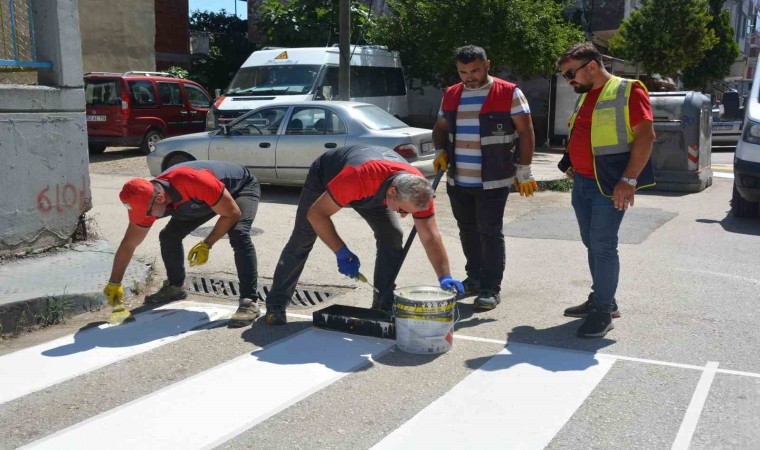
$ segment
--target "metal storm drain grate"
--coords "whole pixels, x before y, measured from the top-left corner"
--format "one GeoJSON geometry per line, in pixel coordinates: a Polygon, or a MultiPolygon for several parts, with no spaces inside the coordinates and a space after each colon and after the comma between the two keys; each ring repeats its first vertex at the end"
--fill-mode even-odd
{"type": "MultiPolygon", "coordinates": [[[[237,300],[239,297],[239,284],[237,280],[226,279],[214,277],[207,277],[195,275],[188,275],[186,283],[189,292],[195,294],[226,298],[237,300]]],[[[293,296],[290,301],[290,307],[303,308],[309,308],[323,304],[331,297],[337,294],[337,291],[306,289],[297,288],[293,296]]],[[[261,299],[266,300],[272,285],[259,285],[257,293],[261,299]]]]}
{"type": "MultiPolygon", "coordinates": [[[[207,226],[203,227],[200,227],[192,231],[190,234],[197,237],[206,237],[213,230],[213,226],[207,226]]],[[[262,229],[254,227],[251,227],[251,236],[258,236],[264,233],[262,229]]],[[[225,234],[221,239],[228,239],[228,236],[225,234]]]]}

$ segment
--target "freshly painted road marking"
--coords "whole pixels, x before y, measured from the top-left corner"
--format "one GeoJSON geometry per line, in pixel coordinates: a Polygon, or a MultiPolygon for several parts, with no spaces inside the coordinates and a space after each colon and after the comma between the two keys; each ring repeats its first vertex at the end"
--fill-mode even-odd
{"type": "MultiPolygon", "coordinates": [[[[596,353],[616,360],[622,360],[641,363],[693,370],[704,371],[705,367],[701,366],[657,360],[604,353],[596,353]]],[[[454,338],[458,339],[505,345],[514,345],[502,340],[463,335],[454,333],[454,338]]],[[[717,373],[755,378],[760,378],[760,373],[725,369],[716,369],[717,373]]],[[[568,349],[557,349],[569,352],[586,353],[581,351],[568,349]]],[[[521,343],[518,345],[530,346],[535,344],[525,344],[521,343]]]]}
{"type": "Polygon", "coordinates": [[[209,448],[217,446],[368,363],[370,357],[376,358],[394,346],[394,341],[346,334],[314,329],[309,329],[268,347],[240,357],[134,401],[63,430],[23,448],[78,449],[101,448],[105,445],[110,449],[161,448],[209,448]]]}
{"type": "Polygon", "coordinates": [[[191,335],[213,322],[229,318],[235,310],[233,306],[199,303],[187,301],[168,304],[153,310],[137,314],[135,322],[118,326],[105,324],[42,344],[5,355],[0,358],[0,404],[76,377],[129,357],[136,355],[191,335]]]}
{"type": "Polygon", "coordinates": [[[612,366],[616,359],[605,355],[568,351],[511,342],[508,346],[444,395],[390,434],[373,448],[380,449],[412,448],[417,449],[475,449],[496,448],[541,449],[545,447],[591,393],[612,366]]]}
{"type": "Polygon", "coordinates": [[[708,362],[701,376],[685,415],[674,442],[672,446],[672,450],[686,450],[688,449],[708,395],[717,370],[718,362],[708,362]]]}
{"type": "Polygon", "coordinates": [[[719,178],[734,179],[734,173],[722,172],[714,171],[712,176],[719,178]]]}

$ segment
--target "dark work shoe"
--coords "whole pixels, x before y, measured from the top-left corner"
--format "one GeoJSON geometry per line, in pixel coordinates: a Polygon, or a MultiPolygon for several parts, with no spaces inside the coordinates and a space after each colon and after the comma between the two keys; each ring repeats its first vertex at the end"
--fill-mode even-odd
{"type": "Polygon", "coordinates": [[[500,295],[498,292],[487,290],[482,290],[475,299],[473,303],[473,308],[477,310],[481,310],[485,311],[494,309],[500,302],[500,295]]]}
{"type": "Polygon", "coordinates": [[[185,288],[171,285],[168,280],[165,280],[160,290],[153,294],[145,296],[144,303],[151,304],[155,304],[168,302],[185,299],[187,296],[187,292],[185,288]]]}
{"type": "Polygon", "coordinates": [[[606,335],[608,331],[612,330],[614,327],[611,314],[607,313],[602,313],[593,311],[589,311],[586,318],[577,331],[577,335],[580,337],[602,337],[606,335]]]}
{"type": "Polygon", "coordinates": [[[239,307],[230,320],[228,325],[232,328],[244,327],[252,324],[255,319],[259,317],[260,313],[260,309],[258,303],[246,298],[241,300],[240,298],[239,307]]]}
{"type": "Polygon", "coordinates": [[[280,308],[272,307],[267,309],[267,311],[264,317],[264,321],[269,325],[283,325],[287,323],[287,319],[285,310],[280,308]]]}
{"type": "Polygon", "coordinates": [[[465,290],[464,294],[458,296],[461,298],[478,294],[480,290],[480,284],[479,280],[474,279],[467,277],[462,283],[465,290]]]}
{"type": "MultiPolygon", "coordinates": [[[[593,292],[589,294],[587,301],[580,305],[568,308],[564,310],[564,316],[568,317],[581,318],[585,318],[592,307],[592,303],[594,294],[593,292]]],[[[615,300],[613,300],[613,310],[611,314],[612,318],[619,318],[621,315],[618,309],[618,306],[615,300]]]]}

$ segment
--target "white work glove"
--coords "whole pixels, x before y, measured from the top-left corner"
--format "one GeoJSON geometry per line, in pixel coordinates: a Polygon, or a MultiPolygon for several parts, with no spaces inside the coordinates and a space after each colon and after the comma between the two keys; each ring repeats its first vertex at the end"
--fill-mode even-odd
{"type": "Polygon", "coordinates": [[[538,188],[537,183],[531,172],[531,165],[522,165],[518,164],[516,167],[516,174],[514,178],[516,185],[521,196],[532,196],[537,189],[538,188]]]}

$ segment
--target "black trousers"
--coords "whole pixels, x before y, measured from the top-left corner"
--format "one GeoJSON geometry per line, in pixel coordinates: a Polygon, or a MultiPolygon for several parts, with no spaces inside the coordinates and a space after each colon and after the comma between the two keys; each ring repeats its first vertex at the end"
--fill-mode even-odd
{"type": "Polygon", "coordinates": [[[471,188],[448,185],[447,191],[455,218],[460,232],[460,239],[466,260],[466,273],[469,278],[480,281],[481,291],[486,290],[499,292],[505,268],[505,242],[503,232],[503,216],[510,187],[485,190],[481,188],[471,188]]]}
{"type": "MultiPolygon", "coordinates": [[[[240,286],[240,298],[257,299],[257,261],[256,252],[251,237],[251,227],[256,215],[260,198],[260,184],[255,180],[250,183],[233,198],[241,211],[241,218],[227,234],[232,248],[240,286]]],[[[162,258],[167,271],[167,276],[171,285],[182,286],[185,280],[185,254],[182,243],[183,239],[193,231],[217,215],[212,213],[206,216],[190,220],[172,217],[166,227],[160,232],[159,236],[162,258]]]]}
{"type": "MultiPolygon", "coordinates": [[[[323,184],[310,172],[307,178],[299,200],[293,231],[279,258],[275,271],[271,290],[267,298],[267,308],[286,308],[295,290],[296,286],[317,236],[306,216],[310,207],[325,191],[323,184]]],[[[384,206],[379,208],[355,209],[365,219],[373,231],[376,242],[376,260],[374,274],[374,284],[381,293],[375,293],[375,303],[387,309],[392,305],[396,271],[401,260],[402,250],[402,231],[396,213],[384,206]]]]}

